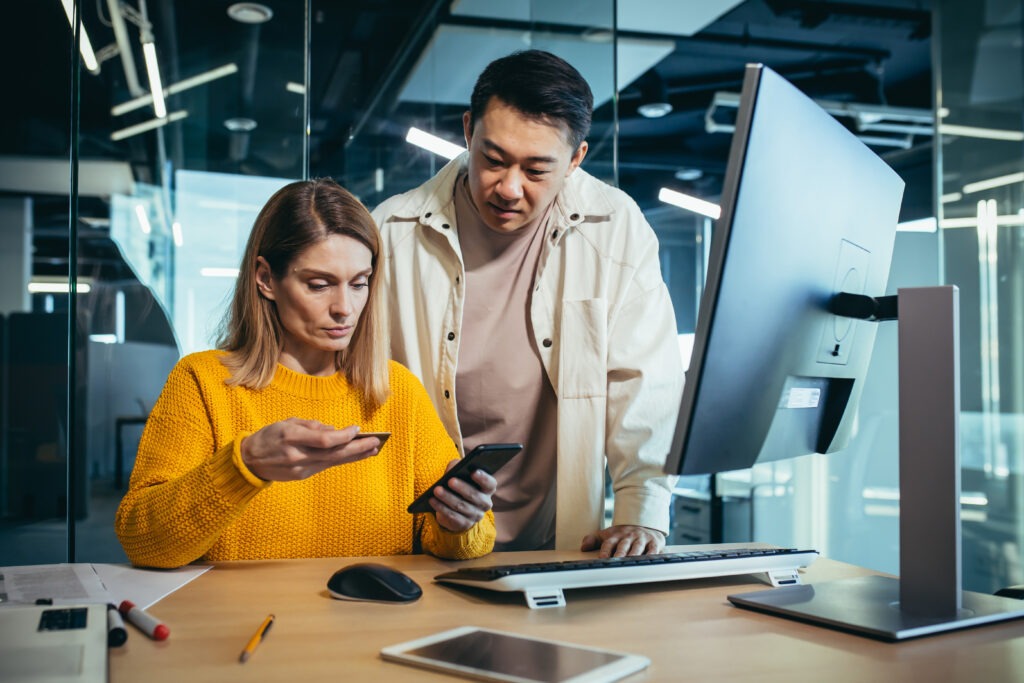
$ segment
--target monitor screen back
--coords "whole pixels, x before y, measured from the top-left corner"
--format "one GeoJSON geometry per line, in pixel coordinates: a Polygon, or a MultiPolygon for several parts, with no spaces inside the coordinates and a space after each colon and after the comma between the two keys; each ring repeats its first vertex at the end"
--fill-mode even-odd
{"type": "Polygon", "coordinates": [[[722,216],[713,229],[706,286],[700,306],[692,356],[666,472],[700,474],[747,468],[756,463],[842,448],[848,440],[855,420],[856,407],[871,355],[877,323],[838,317],[826,311],[832,295],[841,291],[878,297],[885,293],[904,184],[897,174],[838,121],[780,76],[762,65],[747,66],[722,197],[722,216]]]}

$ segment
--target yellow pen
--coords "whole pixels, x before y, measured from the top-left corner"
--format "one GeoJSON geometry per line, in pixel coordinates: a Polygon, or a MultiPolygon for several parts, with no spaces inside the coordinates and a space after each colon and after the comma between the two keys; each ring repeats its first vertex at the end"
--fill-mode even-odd
{"type": "Polygon", "coordinates": [[[250,639],[241,653],[239,660],[241,663],[245,663],[263,639],[273,624],[275,618],[273,614],[269,614],[264,620],[256,632],[250,639]]]}

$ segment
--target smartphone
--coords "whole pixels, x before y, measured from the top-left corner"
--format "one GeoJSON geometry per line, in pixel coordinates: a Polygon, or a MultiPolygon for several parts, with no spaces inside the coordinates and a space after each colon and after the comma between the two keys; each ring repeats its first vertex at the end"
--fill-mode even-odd
{"type": "Polygon", "coordinates": [[[380,655],[383,659],[465,677],[488,681],[514,681],[524,683],[606,683],[619,680],[649,666],[650,660],[642,656],[599,648],[476,627],[462,627],[381,649],[380,655]]]}
{"type": "Polygon", "coordinates": [[[408,512],[413,513],[433,512],[433,509],[428,502],[433,496],[433,489],[440,485],[449,490],[449,481],[455,477],[470,482],[472,473],[481,469],[492,475],[509,461],[513,457],[522,450],[523,444],[482,444],[476,447],[413,502],[408,508],[408,512]]]}
{"type": "Polygon", "coordinates": [[[357,440],[362,438],[375,437],[381,441],[377,449],[381,449],[392,433],[388,432],[359,432],[352,440],[357,440]]]}

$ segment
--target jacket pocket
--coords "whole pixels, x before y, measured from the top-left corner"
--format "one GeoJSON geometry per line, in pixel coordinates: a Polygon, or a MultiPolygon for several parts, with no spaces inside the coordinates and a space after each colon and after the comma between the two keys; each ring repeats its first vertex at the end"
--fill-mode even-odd
{"type": "Polygon", "coordinates": [[[559,339],[559,397],[564,399],[575,398],[604,397],[607,391],[607,302],[603,298],[573,301],[564,301],[559,339]]]}

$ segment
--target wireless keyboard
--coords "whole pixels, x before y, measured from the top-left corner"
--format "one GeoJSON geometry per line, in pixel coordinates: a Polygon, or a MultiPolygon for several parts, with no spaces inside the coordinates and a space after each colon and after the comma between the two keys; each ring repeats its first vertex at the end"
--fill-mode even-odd
{"type": "Polygon", "coordinates": [[[619,558],[598,558],[551,562],[467,567],[434,576],[435,581],[505,592],[522,591],[530,608],[565,606],[564,589],[703,578],[765,572],[773,586],[801,584],[798,569],[810,565],[818,556],[817,551],[786,548],[731,547],[726,549],[698,550],[619,558]]]}

